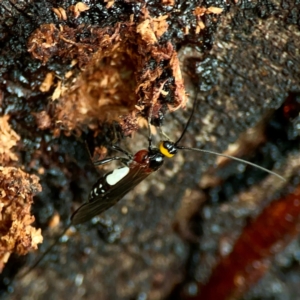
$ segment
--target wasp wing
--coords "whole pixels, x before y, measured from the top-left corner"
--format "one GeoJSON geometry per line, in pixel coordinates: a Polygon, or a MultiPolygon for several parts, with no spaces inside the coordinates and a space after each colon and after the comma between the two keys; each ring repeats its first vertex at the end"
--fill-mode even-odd
{"type": "Polygon", "coordinates": [[[71,217],[71,221],[73,225],[80,224],[86,222],[105,211],[114,205],[120,200],[132,189],[152,173],[142,164],[132,164],[129,171],[127,175],[114,185],[105,193],[93,198],[93,202],[88,202],[79,207],[73,214],[71,217]]]}

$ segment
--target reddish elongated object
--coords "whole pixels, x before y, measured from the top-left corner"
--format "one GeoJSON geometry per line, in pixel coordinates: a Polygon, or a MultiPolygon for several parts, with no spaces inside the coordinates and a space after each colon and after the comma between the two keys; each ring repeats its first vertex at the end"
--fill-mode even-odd
{"type": "Polygon", "coordinates": [[[241,296],[265,274],[269,267],[272,257],[278,252],[299,233],[300,215],[300,185],[294,192],[271,203],[256,219],[246,226],[230,254],[222,259],[215,268],[207,284],[202,287],[199,284],[197,296],[189,297],[185,297],[185,300],[214,300],[237,299],[241,296]]]}

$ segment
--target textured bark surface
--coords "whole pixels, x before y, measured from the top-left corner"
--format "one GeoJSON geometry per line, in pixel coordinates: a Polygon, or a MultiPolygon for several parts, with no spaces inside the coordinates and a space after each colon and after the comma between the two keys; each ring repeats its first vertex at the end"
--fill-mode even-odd
{"type": "MultiPolygon", "coordinates": [[[[37,268],[22,279],[14,279],[15,273],[24,271],[41,253],[36,253],[24,258],[11,257],[2,274],[1,292],[11,299],[67,298],[71,294],[73,299],[209,299],[201,291],[215,299],[217,287],[225,285],[223,299],[294,299],[300,296],[298,286],[294,283],[299,281],[299,217],[289,213],[299,199],[295,190],[299,184],[300,86],[299,3],[295,1],[241,1],[225,3],[221,1],[156,1],[133,3],[122,1],[90,1],[87,6],[70,1],[32,1],[17,3],[3,0],[0,4],[0,87],[1,113],[10,116],[10,125],[21,138],[14,150],[19,160],[5,165],[22,167],[27,173],[38,176],[43,189],[35,198],[33,210],[38,228],[43,228],[44,242],[40,250],[45,250],[68,221],[71,212],[86,200],[90,188],[99,176],[89,160],[83,141],[101,157],[114,137],[114,128],[120,136],[135,132],[132,136],[122,139],[121,144],[132,152],[147,147],[145,123],[140,117],[148,115],[150,105],[154,100],[153,122],[158,125],[165,115],[163,129],[172,140],[178,138],[190,113],[192,100],[197,96],[198,104],[191,125],[181,144],[232,154],[273,170],[286,178],[286,182],[255,169],[200,153],[180,152],[172,161],[166,160],[165,165],[126,196],[116,205],[102,215],[109,230],[103,228],[99,219],[70,231],[37,268]],[[264,248],[260,242],[265,231],[259,216],[264,216],[274,230],[272,241],[264,248]],[[230,283],[224,267],[224,282],[218,272],[225,265],[231,266],[236,261],[233,279],[230,283]],[[185,105],[185,96],[180,80],[182,71],[186,92],[190,95],[186,110],[179,109],[171,114],[166,112],[185,105]],[[296,195],[284,209],[273,209],[275,199],[290,199],[296,195]],[[249,228],[253,228],[254,236],[247,240],[249,228]],[[253,249],[264,252],[256,256],[251,254],[253,249]],[[289,220],[288,226],[277,220],[289,220]],[[240,247],[239,237],[246,246],[240,247]],[[111,125],[113,119],[118,125],[111,125]]],[[[105,166],[101,171],[109,170],[113,166],[105,166]]]]}

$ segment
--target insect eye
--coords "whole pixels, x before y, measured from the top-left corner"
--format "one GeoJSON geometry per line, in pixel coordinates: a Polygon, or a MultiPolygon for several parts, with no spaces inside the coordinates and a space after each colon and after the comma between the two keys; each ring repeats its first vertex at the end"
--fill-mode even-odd
{"type": "Polygon", "coordinates": [[[173,157],[177,152],[177,149],[173,142],[167,141],[162,141],[161,143],[160,141],[159,149],[161,153],[165,156],[169,158],[173,157]]]}

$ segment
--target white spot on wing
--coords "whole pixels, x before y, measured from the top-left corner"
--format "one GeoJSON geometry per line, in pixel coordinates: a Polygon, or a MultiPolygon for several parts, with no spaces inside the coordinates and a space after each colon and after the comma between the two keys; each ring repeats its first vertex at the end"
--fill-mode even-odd
{"type": "Polygon", "coordinates": [[[107,176],[106,180],[109,185],[114,185],[126,176],[129,172],[129,167],[124,167],[115,170],[110,174],[107,176]]]}
{"type": "Polygon", "coordinates": [[[94,192],[96,196],[98,196],[97,189],[98,188],[94,188],[94,192]]]}

